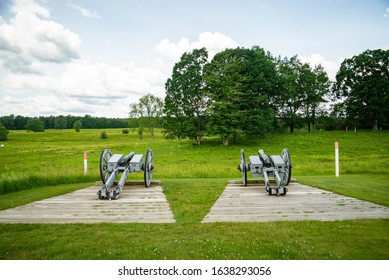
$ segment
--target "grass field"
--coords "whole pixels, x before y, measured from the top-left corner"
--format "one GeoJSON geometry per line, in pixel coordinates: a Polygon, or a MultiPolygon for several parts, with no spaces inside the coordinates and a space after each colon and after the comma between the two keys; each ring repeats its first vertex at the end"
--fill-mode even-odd
{"type": "MultiPolygon", "coordinates": [[[[240,159],[240,150],[244,148],[246,155],[254,155],[260,147],[268,154],[280,154],[285,146],[290,150],[293,167],[293,176],[303,183],[388,206],[389,202],[389,165],[389,131],[369,132],[328,132],[270,135],[263,139],[242,138],[237,145],[223,146],[218,138],[208,138],[199,146],[193,145],[191,141],[166,140],[158,133],[153,143],[147,135],[140,141],[134,132],[124,136],[119,129],[107,130],[108,139],[100,139],[101,130],[82,130],[79,134],[73,130],[49,130],[43,133],[34,133],[22,131],[11,131],[4,148],[0,148],[0,209],[5,209],[88,186],[99,180],[99,158],[102,150],[107,147],[114,153],[128,153],[132,151],[144,154],[149,146],[153,149],[155,165],[153,179],[163,180],[163,188],[178,224],[168,225],[131,224],[61,225],[20,225],[0,224],[0,259],[205,259],[389,259],[389,220],[364,220],[329,222],[313,222],[231,223],[200,224],[202,220],[222,192],[228,180],[240,178],[240,174],[236,168],[240,159]],[[341,175],[339,179],[334,176],[334,141],[339,141],[341,175]],[[83,175],[83,151],[88,152],[88,176],[83,175]]],[[[128,178],[142,180],[142,173],[133,173],[128,178]]]]}

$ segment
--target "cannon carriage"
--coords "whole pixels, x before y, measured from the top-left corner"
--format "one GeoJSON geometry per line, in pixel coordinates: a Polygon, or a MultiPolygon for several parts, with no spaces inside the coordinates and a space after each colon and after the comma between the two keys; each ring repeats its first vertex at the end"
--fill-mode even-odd
{"type": "Polygon", "coordinates": [[[100,157],[100,173],[103,184],[104,184],[101,190],[99,190],[97,194],[99,199],[118,199],[128,177],[129,173],[144,171],[144,183],[146,187],[150,186],[152,179],[152,173],[154,169],[153,156],[152,150],[149,148],[146,153],[145,157],[141,154],[136,154],[132,152],[125,156],[122,154],[114,154],[108,149],[103,150],[100,157]],[[122,173],[119,181],[116,186],[115,190],[110,190],[114,183],[119,173],[122,173]]]}
{"type": "Polygon", "coordinates": [[[241,161],[237,169],[242,173],[242,182],[244,186],[247,186],[247,172],[250,171],[253,176],[262,176],[264,180],[265,184],[265,188],[269,195],[285,195],[288,190],[286,187],[290,182],[292,165],[289,150],[285,148],[281,153],[281,155],[275,155],[267,156],[261,148],[258,152],[260,154],[256,156],[249,156],[249,163],[246,163],[246,160],[244,150],[241,150],[241,161]],[[270,176],[274,177],[275,183],[276,181],[276,186],[271,186],[269,178],[270,176]]]}

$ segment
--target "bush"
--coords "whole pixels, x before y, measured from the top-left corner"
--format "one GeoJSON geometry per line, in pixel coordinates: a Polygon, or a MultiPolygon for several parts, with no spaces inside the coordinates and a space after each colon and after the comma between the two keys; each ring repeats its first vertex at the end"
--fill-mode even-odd
{"type": "Polygon", "coordinates": [[[0,125],[0,141],[6,141],[7,139],[7,135],[9,132],[4,126],[0,125]]]}
{"type": "Polygon", "coordinates": [[[122,132],[122,134],[129,134],[129,129],[123,129],[122,132]]]}
{"type": "Polygon", "coordinates": [[[27,131],[39,132],[43,132],[45,131],[44,124],[42,120],[38,118],[30,118],[27,122],[27,123],[25,127],[27,131]]]}
{"type": "Polygon", "coordinates": [[[100,138],[103,139],[107,139],[107,134],[104,130],[102,133],[101,131],[100,138]]]}
{"type": "Polygon", "coordinates": [[[73,128],[76,132],[80,132],[80,130],[82,126],[82,124],[80,120],[78,120],[73,123],[73,128]]]}

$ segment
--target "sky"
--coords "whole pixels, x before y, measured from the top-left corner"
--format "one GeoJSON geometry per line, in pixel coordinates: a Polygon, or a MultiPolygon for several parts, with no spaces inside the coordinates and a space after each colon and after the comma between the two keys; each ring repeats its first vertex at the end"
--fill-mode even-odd
{"type": "Polygon", "coordinates": [[[215,54],[228,48],[260,46],[275,56],[290,57],[297,55],[301,61],[310,63],[312,67],[321,63],[332,81],[342,61],[370,49],[389,49],[389,0],[189,0],[0,0],[0,116],[9,115],[37,116],[64,115],[128,118],[129,104],[138,102],[141,97],[149,93],[164,99],[166,80],[171,77],[174,64],[178,62],[182,54],[203,47],[207,48],[210,62],[215,54]]]}

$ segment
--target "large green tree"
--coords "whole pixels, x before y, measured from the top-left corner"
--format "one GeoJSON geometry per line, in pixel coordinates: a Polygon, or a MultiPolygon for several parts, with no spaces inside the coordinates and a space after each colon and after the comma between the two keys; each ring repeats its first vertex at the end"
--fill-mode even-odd
{"type": "Polygon", "coordinates": [[[158,122],[162,116],[163,105],[163,101],[162,99],[151,94],[147,94],[139,99],[139,102],[130,104],[130,118],[138,118],[141,132],[144,127],[148,129],[151,135],[152,140],[154,141],[154,129],[158,124],[158,122]]]}
{"type": "Polygon", "coordinates": [[[215,55],[212,61],[205,68],[205,78],[208,92],[211,102],[210,133],[222,136],[224,145],[228,145],[230,137],[233,137],[236,143],[238,133],[257,135],[262,135],[269,131],[274,118],[274,113],[269,105],[268,98],[274,91],[275,68],[271,58],[264,50],[258,47],[250,49],[240,48],[232,49],[228,49],[215,55]]]}
{"type": "Polygon", "coordinates": [[[333,92],[336,98],[343,100],[348,120],[350,125],[357,125],[373,127],[375,129],[382,125],[388,125],[389,119],[389,50],[379,50],[368,50],[351,58],[345,59],[342,63],[336,77],[336,81],[333,86],[333,92]]]}
{"type": "Polygon", "coordinates": [[[327,74],[324,69],[320,64],[315,66],[313,69],[307,64],[302,64],[302,74],[301,76],[302,80],[300,81],[303,92],[304,99],[303,103],[304,113],[305,120],[308,127],[308,132],[315,129],[315,122],[320,106],[326,103],[325,97],[328,96],[330,87],[330,81],[327,74]]]}
{"type": "Polygon", "coordinates": [[[277,62],[278,74],[280,78],[280,85],[278,93],[273,99],[273,104],[277,109],[278,115],[289,127],[291,133],[293,133],[298,121],[300,113],[304,103],[306,87],[301,83],[305,80],[309,80],[304,78],[302,73],[304,73],[303,65],[296,55],[290,58],[285,57],[284,59],[279,58],[277,62]]]}
{"type": "Polygon", "coordinates": [[[316,116],[319,106],[325,102],[324,98],[329,92],[330,83],[327,74],[322,66],[318,65],[313,68],[307,63],[302,63],[296,55],[290,58],[278,59],[277,64],[278,73],[280,80],[278,92],[271,100],[275,108],[277,108],[278,115],[289,127],[291,133],[293,133],[295,128],[299,126],[304,118],[308,127],[308,131],[311,131],[311,124],[314,130],[316,116]]]}
{"type": "Polygon", "coordinates": [[[203,71],[204,65],[207,63],[208,53],[205,48],[192,50],[194,52],[187,52],[183,54],[179,62],[175,64],[171,78],[168,79],[165,85],[166,93],[164,103],[165,125],[164,123],[165,133],[172,137],[185,138],[193,139],[198,145],[206,132],[207,128],[208,105],[208,98],[204,90],[203,71]]]}

